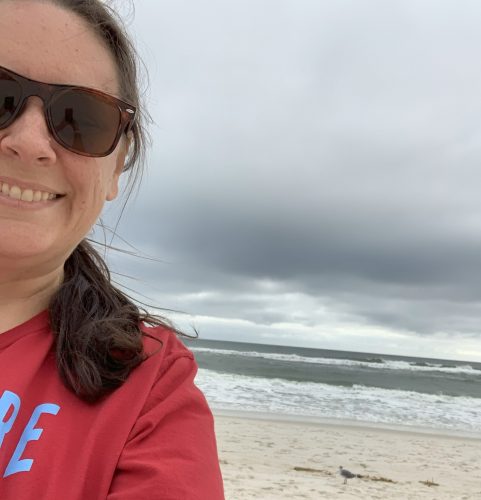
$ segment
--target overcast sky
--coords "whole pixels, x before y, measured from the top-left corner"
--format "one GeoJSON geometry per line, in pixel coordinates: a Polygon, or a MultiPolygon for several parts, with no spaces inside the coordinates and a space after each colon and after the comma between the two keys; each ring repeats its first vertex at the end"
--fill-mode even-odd
{"type": "MultiPolygon", "coordinates": [[[[147,67],[150,83],[146,100],[155,123],[151,128],[153,143],[148,155],[148,174],[136,200],[128,204],[117,232],[143,255],[154,256],[159,262],[110,253],[113,270],[136,277],[123,282],[161,307],[189,312],[190,316],[172,316],[181,327],[197,326],[203,338],[461,359],[481,361],[481,29],[481,3],[477,1],[271,0],[140,0],[130,27],[147,67]]],[[[113,226],[121,208],[118,202],[106,209],[105,222],[113,226]]],[[[126,246],[117,238],[113,244],[126,246]]]]}

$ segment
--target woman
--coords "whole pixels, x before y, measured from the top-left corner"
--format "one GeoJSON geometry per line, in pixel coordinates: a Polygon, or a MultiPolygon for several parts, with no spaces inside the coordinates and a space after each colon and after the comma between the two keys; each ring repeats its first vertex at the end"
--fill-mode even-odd
{"type": "Polygon", "coordinates": [[[161,321],[142,313],[125,295],[111,286],[106,266],[85,239],[106,203],[117,196],[119,177],[123,171],[137,172],[144,138],[135,72],[135,56],[122,28],[100,0],[0,0],[0,333],[0,468],[0,496],[1,500],[190,499],[214,500],[223,498],[222,481],[218,463],[212,415],[203,396],[193,383],[197,367],[192,355],[161,321]]]}

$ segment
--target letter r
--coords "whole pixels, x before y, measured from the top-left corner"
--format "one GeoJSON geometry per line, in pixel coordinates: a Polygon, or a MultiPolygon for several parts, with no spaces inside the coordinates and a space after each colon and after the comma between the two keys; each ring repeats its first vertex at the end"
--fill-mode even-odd
{"type": "Polygon", "coordinates": [[[11,429],[19,411],[21,402],[20,398],[15,393],[8,391],[4,391],[0,399],[0,447],[1,447],[5,436],[11,429]],[[4,420],[7,414],[13,406],[13,412],[10,418],[6,421],[4,420]]]}

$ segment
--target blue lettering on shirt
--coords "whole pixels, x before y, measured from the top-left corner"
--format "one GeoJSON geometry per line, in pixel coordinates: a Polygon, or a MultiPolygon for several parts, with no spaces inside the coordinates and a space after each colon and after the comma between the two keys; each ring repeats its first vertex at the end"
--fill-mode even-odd
{"type": "MultiPolygon", "coordinates": [[[[42,414],[46,414],[57,415],[61,407],[51,403],[45,403],[37,406],[34,410],[29,420],[22,433],[15,450],[3,475],[3,478],[19,472],[29,472],[33,464],[33,459],[29,458],[21,458],[29,441],[39,440],[44,428],[36,428],[35,426],[42,414]]],[[[21,400],[18,395],[9,391],[5,391],[0,398],[0,449],[6,435],[12,428],[20,409],[21,400]],[[4,419],[12,407],[13,411],[12,414],[6,422],[4,419]]]]}
{"type": "Polygon", "coordinates": [[[1,448],[5,435],[10,431],[17,416],[20,408],[21,401],[19,397],[14,393],[9,391],[5,391],[0,399],[0,448],[1,448]],[[13,412],[9,419],[5,422],[4,420],[10,409],[13,408],[13,412]]]}

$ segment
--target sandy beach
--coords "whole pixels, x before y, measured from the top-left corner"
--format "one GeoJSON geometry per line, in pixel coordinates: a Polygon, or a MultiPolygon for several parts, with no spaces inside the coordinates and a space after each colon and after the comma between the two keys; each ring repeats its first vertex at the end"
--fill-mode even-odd
{"type": "Polygon", "coordinates": [[[259,416],[226,412],[214,412],[220,461],[224,479],[226,500],[257,499],[263,500],[294,499],[429,499],[444,500],[481,498],[481,437],[442,434],[420,430],[391,429],[332,422],[322,424],[300,420],[274,419],[268,415],[259,416]],[[339,465],[363,477],[348,480],[346,485],[338,473],[339,465]]]}

